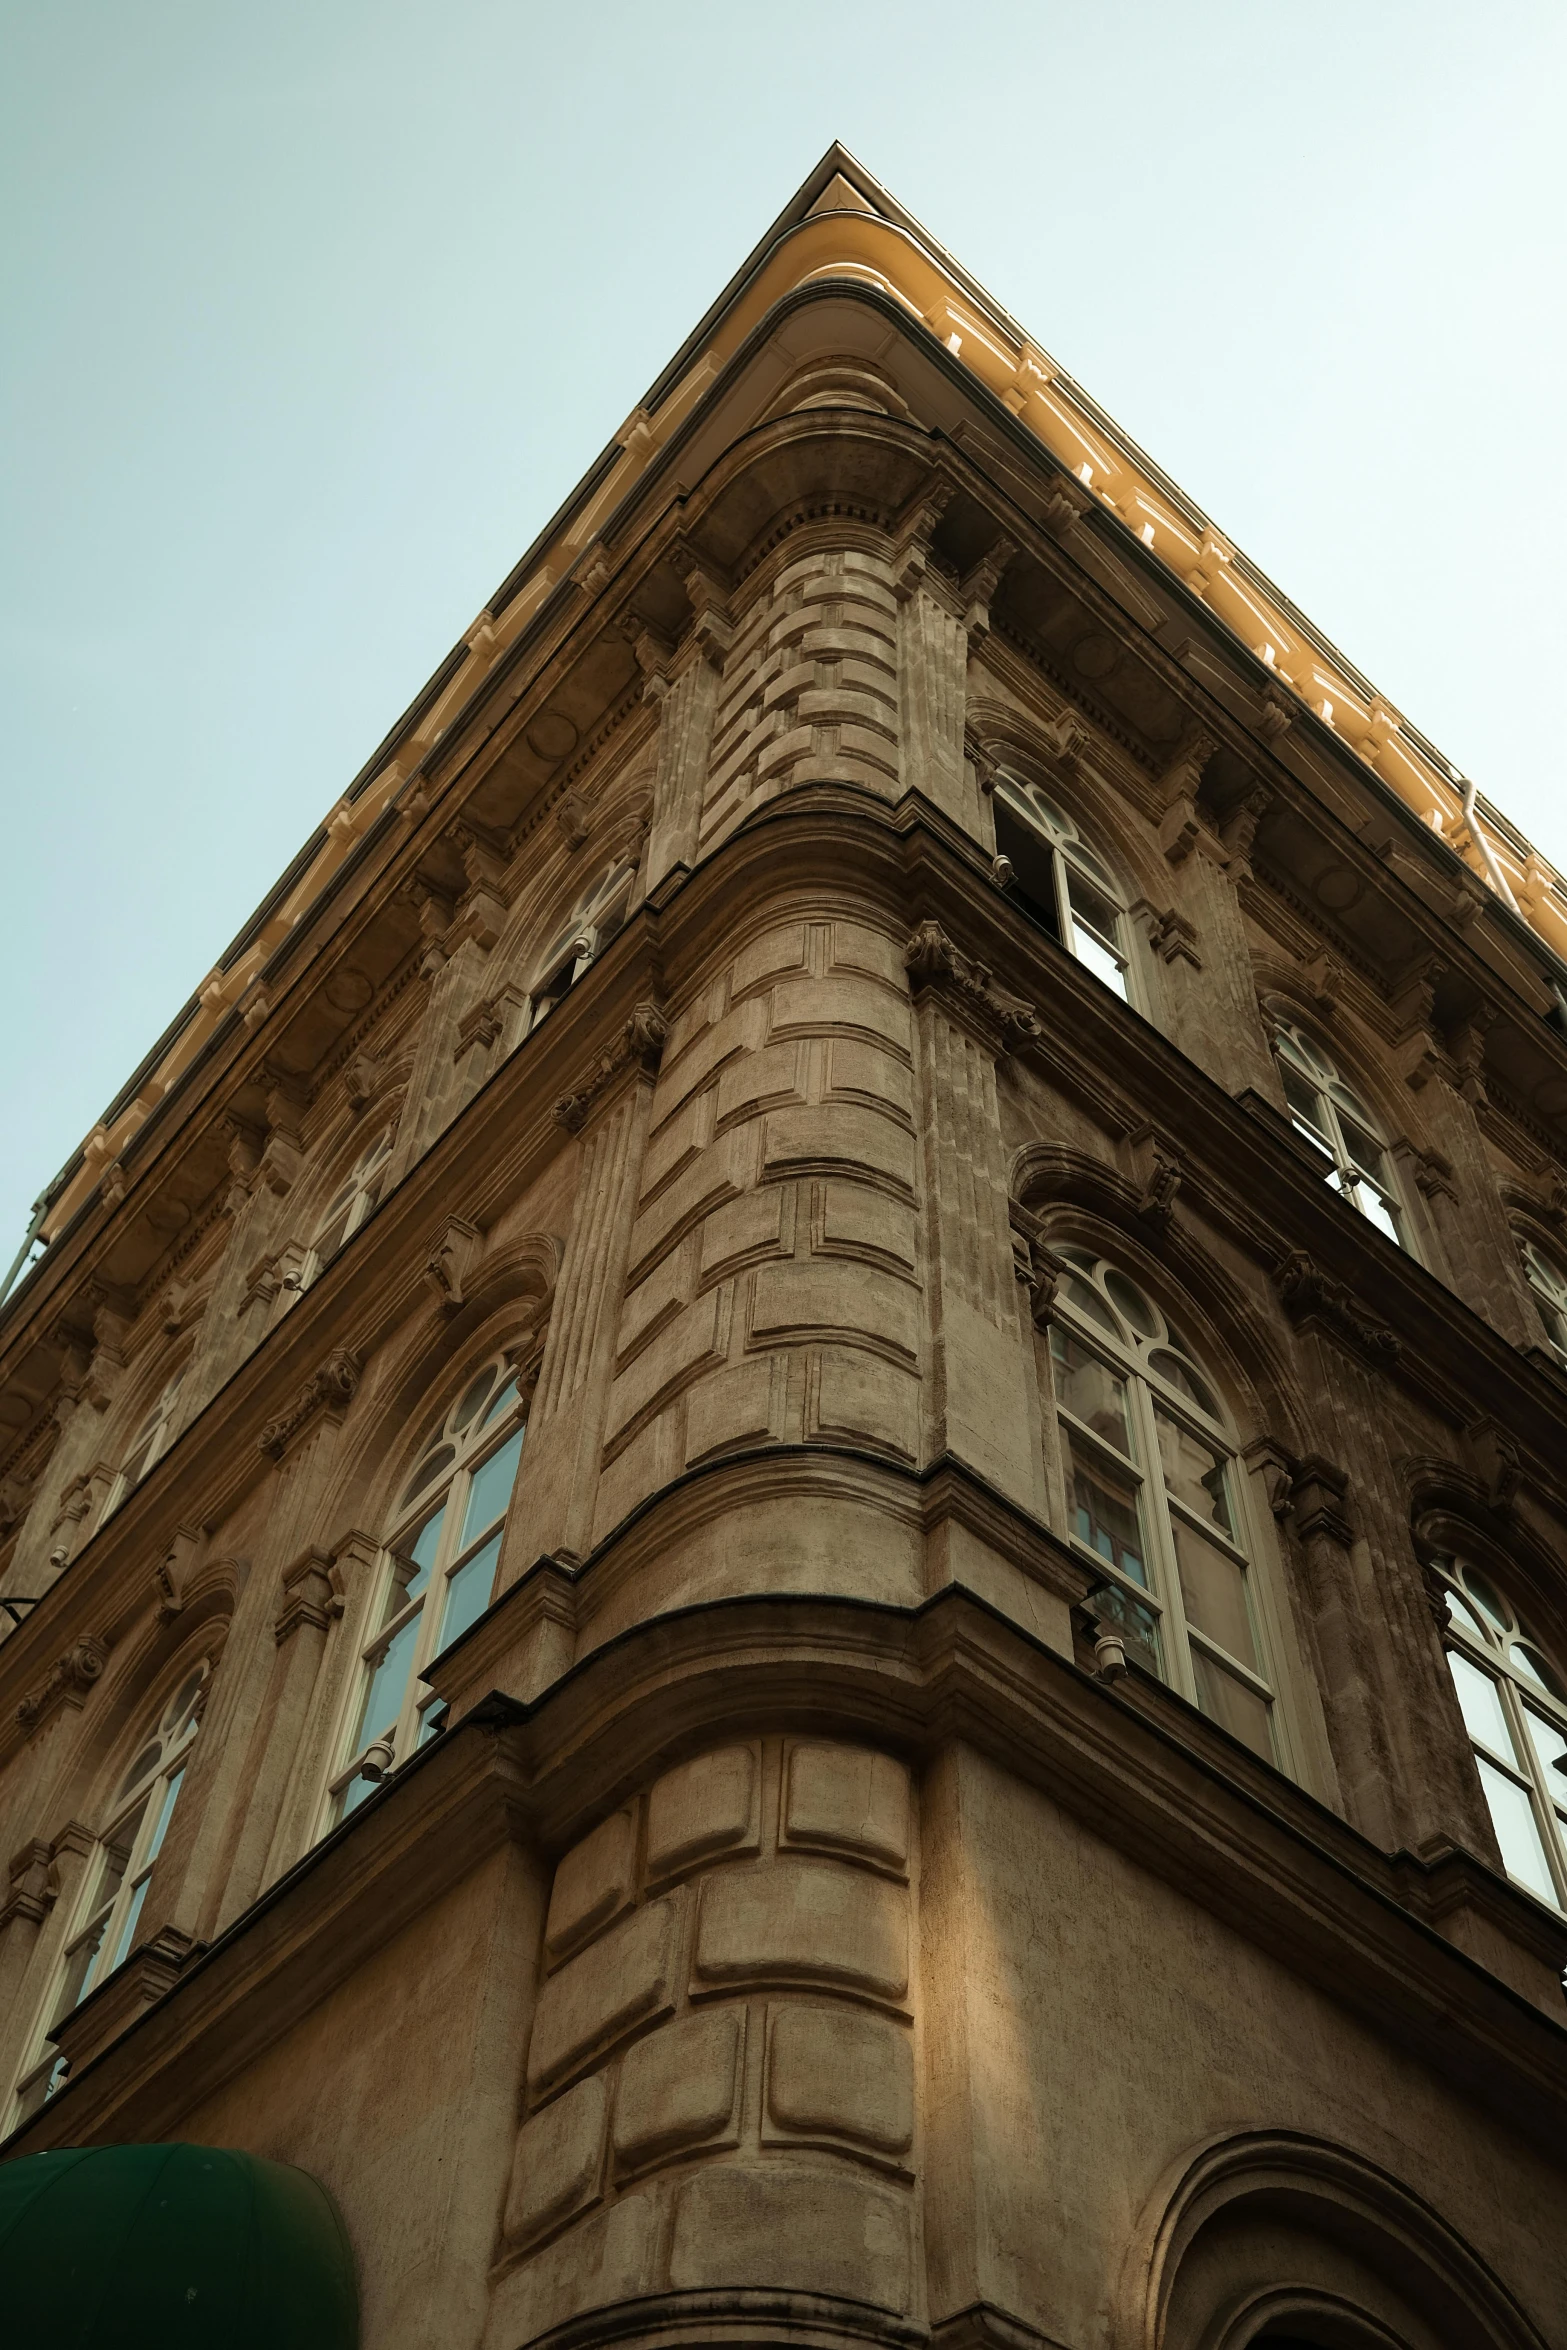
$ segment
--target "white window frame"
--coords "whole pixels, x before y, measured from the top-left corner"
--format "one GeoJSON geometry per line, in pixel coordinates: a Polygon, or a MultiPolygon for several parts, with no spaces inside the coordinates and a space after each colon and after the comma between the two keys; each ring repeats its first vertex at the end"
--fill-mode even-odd
{"type": "Polygon", "coordinates": [[[1524,1268],[1544,1330],[1547,1346],[1563,1367],[1567,1369],[1567,1277],[1539,1245],[1525,1236],[1518,1242],[1524,1268]]]}
{"type": "Polygon", "coordinates": [[[1290,1022],[1278,1022],[1273,1037],[1291,1122],[1305,1138],[1334,1162],[1326,1181],[1386,1238],[1412,1256],[1417,1255],[1411,1235],[1411,1220],[1391,1162],[1391,1152],[1379,1121],[1344,1080],[1332,1058],[1318,1042],[1290,1022]],[[1365,1162],[1371,1154],[1355,1149],[1343,1125],[1346,1116],[1357,1124],[1380,1157],[1380,1171],[1365,1162]],[[1301,1097],[1309,1091],[1316,1099],[1312,1110],[1301,1097]]]}
{"type": "Polygon", "coordinates": [[[440,1700],[421,1684],[424,1671],[489,1603],[509,1508],[515,1490],[530,1402],[515,1358],[498,1351],[469,1369],[446,1412],[431,1430],[402,1486],[374,1579],[369,1624],[345,1699],[319,1833],[335,1827],[439,1729],[440,1700]],[[470,1529],[465,1523],[475,1480],[515,1439],[518,1454],[497,1515],[470,1529]],[[378,1671],[394,1651],[395,1710],[386,1713],[386,1690],[370,1715],[378,1671]],[[414,1553],[439,1510],[440,1526],[419,1557],[414,1553]],[[490,1382],[464,1421],[464,1407],[487,1374],[490,1382]],[[494,1549],[488,1579],[483,1572],[484,1555],[494,1549]]]}
{"type": "Polygon", "coordinates": [[[344,1182],[338,1186],[317,1221],[296,1285],[301,1294],[333,1262],[378,1206],[395,1141],[395,1124],[387,1124],[360,1153],[344,1182]],[[321,1242],[341,1217],[343,1229],[329,1253],[322,1254],[321,1242]]]}
{"type": "MultiPolygon", "coordinates": [[[[1134,1009],[1141,1009],[1130,944],[1131,930],[1123,893],[1102,860],[1083,841],[1075,824],[1036,786],[1008,771],[997,776],[993,798],[1046,845],[1051,855],[1057,941],[1134,1009]],[[1102,901],[1101,907],[1091,909],[1092,900],[1102,901]]],[[[1015,877],[1006,885],[1021,903],[1037,903],[1015,877]]]]}
{"type": "Polygon", "coordinates": [[[9,2127],[14,2127],[45,2105],[66,2076],[65,2058],[51,2051],[53,2032],[133,1954],[136,1931],[154,1865],[163,1845],[203,1710],[210,1668],[205,1659],[185,1672],[157,1719],[156,1731],[145,1733],[111,1803],[110,1814],[89,1855],[64,1947],[51,1972],[49,1985],[16,2086],[9,2127]],[[104,1882],[116,1858],[124,1862],[111,1886],[104,1882]],[[117,1852],[115,1838],[129,1830],[129,1841],[117,1852]]]}
{"type": "Polygon", "coordinates": [[[1567,1683],[1490,1571],[1461,1555],[1445,1554],[1434,1563],[1448,1605],[1443,1643],[1506,1873],[1537,1897],[1567,1912],[1567,1775],[1554,1768],[1557,1754],[1567,1758],[1567,1683]],[[1472,1676],[1483,1676],[1495,1697],[1493,1706],[1472,1676]]]}
{"type": "Polygon", "coordinates": [[[188,1365],[183,1365],[164,1382],[154,1402],[138,1426],[110,1488],[100,1523],[107,1520],[135,1487],[140,1484],[169,1446],[177,1420],[179,1398],[188,1365]]]}
{"type": "Polygon", "coordinates": [[[579,900],[573,912],[538,965],[530,990],[524,1035],[532,1032],[569,992],[625,924],[636,867],[624,858],[611,867],[579,900]]]}
{"type": "Polygon", "coordinates": [[[1118,1265],[1072,1243],[1051,1243],[1065,1270],[1058,1286],[1051,1322],[1052,1375],[1067,1497],[1069,1544],[1101,1577],[1088,1606],[1117,1627],[1128,1655],[1266,1759],[1284,1770],[1293,1767],[1275,1657],[1277,1651],[1249,1509],[1248,1478],[1207,1372],[1141,1285],[1118,1265]],[[1245,1657],[1195,1620],[1200,1609],[1183,1587],[1177,1536],[1188,1528],[1197,1538],[1194,1561],[1205,1542],[1236,1571],[1252,1658],[1245,1657]],[[1064,1399],[1063,1348],[1071,1344],[1096,1358],[1124,1383],[1129,1451],[1078,1415],[1064,1399]],[[1214,1458],[1229,1523],[1204,1515],[1172,1492],[1161,1458],[1160,1414],[1214,1458]],[[1081,1501],[1080,1469],[1129,1495],[1142,1536],[1137,1558],[1145,1579],[1124,1567],[1110,1532],[1081,1501]],[[1266,1710],[1267,1745],[1223,1719],[1221,1703],[1238,1693],[1266,1710]]]}

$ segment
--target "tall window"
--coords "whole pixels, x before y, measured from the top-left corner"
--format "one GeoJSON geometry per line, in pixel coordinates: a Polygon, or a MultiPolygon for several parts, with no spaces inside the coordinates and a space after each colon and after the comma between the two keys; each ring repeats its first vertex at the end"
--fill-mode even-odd
{"type": "Polygon", "coordinates": [[[39,2109],[65,2078],[65,2060],[52,2047],[50,2034],[133,1952],[150,1875],[169,1826],[198,1722],[209,1668],[204,1661],[184,1679],[124,1774],[111,1801],[108,1820],[89,1859],[73,1928],[46,2007],[43,2023],[19,2081],[12,2127],[39,2109]]]}
{"type": "Polygon", "coordinates": [[[1334,1161],[1326,1179],[1381,1231],[1403,1248],[1409,1247],[1406,1224],[1386,1150],[1371,1112],[1348,1087],[1325,1052],[1293,1026],[1282,1025],[1274,1041],[1293,1125],[1334,1161]]]}
{"type": "Polygon", "coordinates": [[[435,1732],[440,1701],[420,1683],[424,1669],[484,1612],[490,1602],[505,1520],[526,1430],[524,1405],[516,1372],[499,1355],[473,1377],[431,1432],[399,1499],[385,1551],[373,1631],[365,1646],[338,1769],[331,1782],[327,1825],[334,1825],[360,1804],[378,1782],[435,1732]]]}
{"type": "Polygon", "coordinates": [[[1447,1656],[1507,1874],[1543,1900],[1567,1910],[1567,1776],[1557,1767],[1567,1755],[1567,1684],[1492,1578],[1467,1560],[1450,1557],[1439,1562],[1447,1605],[1447,1656]]]}
{"type": "Polygon", "coordinates": [[[1125,999],[1129,1000],[1126,922],[1117,887],[1099,858],[1082,842],[1075,825],[1034,786],[1005,775],[995,784],[994,803],[998,852],[1009,860],[1013,873],[1006,889],[1050,934],[1125,999]]]}
{"type": "Polygon", "coordinates": [[[569,991],[625,923],[635,868],[622,860],[586,892],[541,962],[530,999],[529,1028],[536,1026],[569,991]]]}
{"type": "Polygon", "coordinates": [[[168,1446],[174,1430],[179,1396],[185,1374],[183,1367],[166,1382],[138,1427],[111,1486],[103,1515],[107,1518],[143,1478],[168,1446]]]}
{"type": "Polygon", "coordinates": [[[307,1288],[369,1217],[380,1200],[393,1147],[394,1129],[388,1125],[360,1155],[347,1178],[329,1202],[313,1236],[299,1287],[307,1288]]]}
{"type": "Polygon", "coordinates": [[[1531,1286],[1549,1345],[1562,1363],[1567,1366],[1567,1278],[1553,1261],[1529,1239],[1521,1242],[1521,1253],[1527,1277],[1531,1286]]]}
{"type": "Polygon", "coordinates": [[[1051,1341],[1072,1543],[1100,1572],[1103,1581],[1092,1605],[1119,1627],[1132,1659],[1156,1674],[1267,1760],[1277,1760],[1273,1692],[1254,1598],[1233,1442],[1216,1396],[1190,1345],[1129,1276],[1075,1246],[1056,1248],[1068,1268],[1060,1284],[1051,1341]]]}

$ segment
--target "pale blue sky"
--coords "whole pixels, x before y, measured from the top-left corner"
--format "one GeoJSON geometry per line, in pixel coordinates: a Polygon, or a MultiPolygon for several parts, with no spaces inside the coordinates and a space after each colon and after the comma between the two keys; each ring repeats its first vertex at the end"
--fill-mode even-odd
{"type": "Polygon", "coordinates": [[[1557,0],[1059,5],[998,0],[548,7],[526,0],[5,0],[0,7],[0,381],[3,385],[4,1021],[0,1028],[0,1270],[22,1233],[28,1207],[834,135],[841,138],[1343,648],[1558,864],[1567,864],[1560,739],[1564,214],[1567,15],[1557,0]]]}

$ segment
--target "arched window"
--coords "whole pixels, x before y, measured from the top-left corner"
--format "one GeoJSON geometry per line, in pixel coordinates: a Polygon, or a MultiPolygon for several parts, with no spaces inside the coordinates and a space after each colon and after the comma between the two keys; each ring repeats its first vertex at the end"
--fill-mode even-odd
{"type": "Polygon", "coordinates": [[[1159,1676],[1266,1759],[1275,1761],[1274,1694],[1253,1592],[1234,1443],[1217,1398],[1189,1343],[1127,1274],[1079,1247],[1057,1246],[1065,1267],[1050,1333],[1072,1543],[1101,1570],[1103,1581],[1091,1604],[1118,1625],[1132,1659],[1159,1676]]]}
{"type": "Polygon", "coordinates": [[[132,1953],[152,1868],[166,1835],[200,1717],[209,1668],[205,1660],[186,1675],[139,1746],[110,1801],[108,1817],[88,1861],[74,1923],[17,2090],[12,2127],[37,2110],[58,2087],[65,2074],[65,2060],[53,2048],[50,2035],[132,1953]]]}
{"type": "Polygon", "coordinates": [[[1567,1755],[1567,1683],[1491,1577],[1465,1558],[1448,1557],[1438,1561],[1447,1606],[1448,1660],[1507,1873],[1543,1900],[1567,1910],[1567,1776],[1557,1767],[1567,1755]]]}
{"type": "Polygon", "coordinates": [[[349,1174],[325,1208],[312,1239],[299,1285],[301,1289],[308,1288],[357,1230],[366,1222],[380,1200],[393,1147],[394,1129],[389,1125],[362,1151],[349,1174]]]}
{"type": "Polygon", "coordinates": [[[1567,1277],[1533,1241],[1525,1239],[1520,1245],[1522,1259],[1549,1345],[1562,1363],[1567,1366],[1567,1277]]]}
{"type": "Polygon", "coordinates": [[[423,1670],[485,1611],[490,1602],[506,1515],[525,1435],[525,1406],[515,1369],[498,1355],[470,1379],[431,1431],[397,1502],[385,1550],[382,1578],[329,1799],[327,1825],[335,1825],[437,1729],[438,1700],[420,1684],[423,1670]]]}
{"type": "Polygon", "coordinates": [[[1293,1026],[1279,1025],[1274,1043],[1293,1124],[1334,1162],[1326,1179],[1380,1230],[1401,1247],[1409,1248],[1406,1225],[1387,1151],[1372,1114],[1344,1082],[1326,1052],[1293,1026]]]}
{"type": "Polygon", "coordinates": [[[168,1446],[174,1430],[179,1396],[185,1375],[184,1366],[168,1379],[139,1425],[114,1479],[104,1510],[105,1519],[119,1506],[134,1487],[141,1481],[168,1446]]]}
{"type": "Polygon", "coordinates": [[[530,1031],[555,1007],[624,925],[636,868],[625,860],[616,865],[586,892],[541,961],[531,993],[528,1024],[530,1031]]]}
{"type": "Polygon", "coordinates": [[[997,850],[1012,866],[1007,891],[1035,920],[1125,1000],[1129,1000],[1126,920],[1118,889],[1099,857],[1081,840],[1075,825],[1035,786],[1005,774],[996,781],[994,798],[997,850]]]}

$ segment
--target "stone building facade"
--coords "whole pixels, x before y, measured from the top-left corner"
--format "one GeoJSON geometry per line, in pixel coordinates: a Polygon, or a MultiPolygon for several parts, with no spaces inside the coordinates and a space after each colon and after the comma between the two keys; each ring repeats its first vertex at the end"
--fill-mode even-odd
{"type": "Polygon", "coordinates": [[[8,2155],[179,2139],[300,2166],[331,2193],[353,2249],[366,2349],[718,2342],[1051,2350],[1540,2350],[1567,2342],[1567,1459],[1567,1068],[1559,881],[853,161],[831,153],[381,751],[56,1188],[43,1251],[0,1319],[1,2053],[8,2155]]]}

